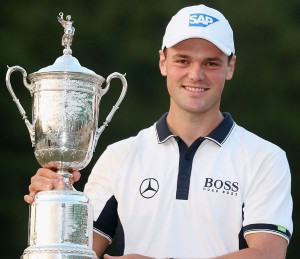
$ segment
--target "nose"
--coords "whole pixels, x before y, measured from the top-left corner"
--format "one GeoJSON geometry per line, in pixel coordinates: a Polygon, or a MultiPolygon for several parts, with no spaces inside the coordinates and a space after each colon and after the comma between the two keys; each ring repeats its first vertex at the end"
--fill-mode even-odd
{"type": "Polygon", "coordinates": [[[204,79],[204,70],[202,66],[200,65],[202,64],[194,63],[190,66],[188,75],[191,80],[196,81],[200,81],[204,79]]]}

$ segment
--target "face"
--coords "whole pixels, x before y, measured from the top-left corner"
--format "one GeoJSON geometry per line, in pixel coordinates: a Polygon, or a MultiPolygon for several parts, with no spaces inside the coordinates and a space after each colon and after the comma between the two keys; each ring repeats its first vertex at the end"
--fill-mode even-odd
{"type": "Polygon", "coordinates": [[[161,73],[167,80],[167,86],[170,97],[170,112],[178,112],[182,111],[195,114],[214,113],[219,113],[221,96],[224,87],[225,81],[231,79],[234,71],[236,57],[234,55],[230,61],[225,54],[213,44],[206,40],[202,39],[189,39],[179,43],[172,47],[167,49],[166,55],[160,50],[160,62],[159,62],[161,73]]]}

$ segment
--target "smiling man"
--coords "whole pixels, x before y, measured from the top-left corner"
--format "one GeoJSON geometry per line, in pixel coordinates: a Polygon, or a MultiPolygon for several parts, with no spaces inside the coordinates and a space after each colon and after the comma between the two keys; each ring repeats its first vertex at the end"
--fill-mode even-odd
{"type": "MultiPolygon", "coordinates": [[[[232,79],[236,62],[232,28],[223,15],[216,10],[202,5],[183,8],[175,15],[167,26],[159,56],[159,67],[162,75],[166,77],[167,88],[170,96],[170,109],[152,127],[143,130],[136,136],[110,145],[97,162],[85,187],[85,192],[94,206],[94,249],[99,257],[111,241],[118,225],[122,237],[121,255],[125,258],[141,258],[145,257],[162,258],[285,258],[287,246],[292,234],[292,200],[290,192],[291,179],[288,162],[284,151],[277,146],[244,129],[235,122],[229,113],[219,111],[221,98],[226,80],[232,79]]],[[[56,188],[62,184],[59,176],[49,169],[40,169],[33,178],[29,189],[31,194],[24,197],[30,204],[37,191],[56,188]]],[[[79,172],[74,172],[76,181],[78,178],[79,172]]],[[[104,254],[105,259],[115,258],[104,254]]]]}

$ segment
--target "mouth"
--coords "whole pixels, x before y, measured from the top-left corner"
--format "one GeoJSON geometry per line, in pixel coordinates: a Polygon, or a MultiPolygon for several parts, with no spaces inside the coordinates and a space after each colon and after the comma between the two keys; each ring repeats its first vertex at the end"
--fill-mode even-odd
{"type": "Polygon", "coordinates": [[[209,90],[209,88],[197,87],[187,86],[183,86],[184,88],[185,89],[192,92],[204,92],[209,90]]]}

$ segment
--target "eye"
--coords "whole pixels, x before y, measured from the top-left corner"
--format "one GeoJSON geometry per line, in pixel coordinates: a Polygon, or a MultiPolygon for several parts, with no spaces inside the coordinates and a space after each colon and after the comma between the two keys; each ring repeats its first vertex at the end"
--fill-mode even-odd
{"type": "Polygon", "coordinates": [[[183,65],[188,65],[190,62],[186,59],[176,59],[175,62],[176,64],[183,65]]]}
{"type": "Polygon", "coordinates": [[[212,62],[207,62],[207,66],[213,66],[211,67],[216,66],[217,66],[219,65],[215,62],[214,62],[210,61],[212,62]]]}
{"type": "Polygon", "coordinates": [[[218,67],[221,65],[217,62],[213,61],[209,61],[205,63],[205,65],[208,69],[209,68],[213,69],[218,67]]]}

